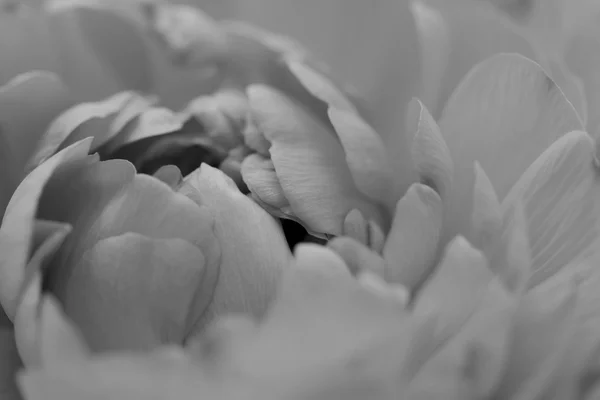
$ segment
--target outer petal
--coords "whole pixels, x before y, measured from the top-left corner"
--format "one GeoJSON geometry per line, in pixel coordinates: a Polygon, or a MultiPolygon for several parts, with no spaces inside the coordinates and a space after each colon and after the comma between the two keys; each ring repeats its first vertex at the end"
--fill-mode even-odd
{"type": "Polygon", "coordinates": [[[532,263],[532,276],[529,285],[536,286],[569,264],[583,262],[595,268],[600,256],[598,250],[600,239],[598,215],[600,204],[598,198],[600,191],[598,167],[595,160],[596,154],[594,142],[586,132],[571,132],[558,140],[543,153],[522,176],[508,194],[502,204],[504,209],[511,207],[517,202],[521,202],[524,207],[531,249],[532,263]]]}
{"type": "Polygon", "coordinates": [[[16,385],[16,373],[22,366],[20,358],[18,354],[12,329],[12,327],[4,327],[0,327],[0,395],[2,399],[11,400],[19,400],[21,398],[16,385]]]}
{"type": "Polygon", "coordinates": [[[394,190],[392,177],[393,173],[385,146],[380,137],[371,127],[354,112],[330,107],[328,112],[330,120],[339,138],[345,153],[347,163],[357,188],[364,194],[374,201],[383,204],[389,204],[394,190]]]}
{"type": "Polygon", "coordinates": [[[232,180],[218,170],[204,164],[186,179],[180,191],[188,196],[198,204],[207,207],[215,216],[215,234],[221,246],[222,251],[219,281],[209,311],[208,318],[224,312],[243,313],[249,312],[260,317],[269,305],[282,272],[289,262],[291,254],[279,225],[263,210],[239,191],[232,180]]]}
{"type": "Polygon", "coordinates": [[[34,222],[39,202],[44,186],[59,167],[64,164],[83,159],[87,153],[92,140],[88,140],[71,146],[57,154],[28,175],[17,189],[6,211],[0,231],[0,298],[4,309],[10,318],[14,317],[19,292],[25,280],[25,267],[29,260],[31,248],[34,237],[34,222]]]}
{"type": "Polygon", "coordinates": [[[205,258],[197,247],[181,239],[151,239],[138,234],[130,233],[101,240],[88,250],[70,272],[63,300],[68,314],[80,328],[92,349],[96,351],[119,350],[148,350],[167,343],[182,343],[197,321],[193,314],[201,315],[212,299],[213,288],[204,283],[206,271],[205,258]]]}
{"type": "Polygon", "coordinates": [[[433,267],[437,257],[437,253],[442,224],[442,202],[439,196],[434,190],[427,186],[419,184],[414,184],[409,189],[404,197],[398,202],[392,226],[387,238],[383,252],[386,263],[385,276],[387,281],[402,284],[409,288],[414,289],[427,278],[433,267]]]}
{"type": "Polygon", "coordinates": [[[57,75],[46,72],[34,71],[17,76],[0,89],[0,140],[2,144],[2,179],[0,179],[0,210],[4,210],[12,193],[24,175],[25,168],[43,134],[54,118],[71,105],[72,99],[69,91],[57,75]]]}
{"type": "Polygon", "coordinates": [[[455,164],[455,170],[452,191],[445,205],[446,240],[456,233],[468,232],[468,224],[470,220],[474,179],[473,162],[478,161],[486,172],[501,201],[511,187],[530,164],[555,140],[571,130],[582,129],[582,123],[576,112],[560,90],[538,65],[522,56],[504,54],[495,56],[479,64],[467,75],[446,106],[440,125],[441,130],[455,164]]]}
{"type": "Polygon", "coordinates": [[[371,218],[379,218],[377,207],[368,202],[356,188],[345,160],[343,149],[332,133],[289,99],[277,92],[264,86],[251,86],[248,91],[251,105],[257,124],[272,145],[270,149],[271,157],[282,188],[295,214],[314,231],[330,234],[340,234],[344,217],[351,210],[356,208],[371,218]]]}

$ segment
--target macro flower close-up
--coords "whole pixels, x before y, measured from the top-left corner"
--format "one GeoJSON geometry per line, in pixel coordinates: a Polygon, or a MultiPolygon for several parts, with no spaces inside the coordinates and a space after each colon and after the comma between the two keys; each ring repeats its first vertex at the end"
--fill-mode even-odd
{"type": "Polygon", "coordinates": [[[196,399],[235,400],[423,399],[592,400],[600,395],[600,216],[600,29],[600,3],[591,0],[296,0],[2,0],[0,8],[0,400],[196,399]]]}

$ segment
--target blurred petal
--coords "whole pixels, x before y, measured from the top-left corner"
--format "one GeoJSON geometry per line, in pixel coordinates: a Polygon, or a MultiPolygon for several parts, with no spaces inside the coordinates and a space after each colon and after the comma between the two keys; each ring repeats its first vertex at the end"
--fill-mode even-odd
{"type": "Polygon", "coordinates": [[[380,276],[384,276],[385,263],[382,257],[367,247],[362,243],[350,237],[337,237],[328,242],[327,246],[336,252],[344,261],[353,275],[357,275],[359,272],[368,271],[380,276]]]}
{"type": "Polygon", "coordinates": [[[415,133],[411,147],[411,157],[420,181],[437,191],[440,197],[444,200],[451,189],[453,174],[453,162],[450,156],[448,148],[437,124],[429,112],[419,100],[413,99],[410,105],[409,112],[409,121],[417,121],[416,126],[412,129],[415,133]]]}
{"type": "Polygon", "coordinates": [[[599,191],[595,144],[586,132],[571,132],[555,142],[533,163],[509,192],[502,204],[505,209],[520,200],[524,207],[532,258],[532,275],[529,285],[536,286],[568,264],[586,261],[595,266],[598,259],[599,236],[597,215],[599,191]]]}
{"type": "Polygon", "coordinates": [[[364,216],[357,210],[355,209],[350,211],[344,220],[343,233],[346,236],[352,237],[379,254],[382,250],[385,239],[385,237],[380,227],[373,220],[366,220],[364,216]]]}
{"type": "Polygon", "coordinates": [[[427,278],[436,261],[438,245],[442,225],[442,203],[437,193],[429,187],[421,184],[414,184],[409,189],[404,197],[398,202],[393,222],[383,250],[383,254],[386,264],[385,277],[388,282],[399,283],[413,290],[427,278]]]}
{"type": "Polygon", "coordinates": [[[515,54],[501,54],[493,57],[479,64],[467,75],[446,106],[440,125],[441,131],[450,150],[455,169],[452,190],[445,204],[445,242],[458,232],[470,235],[468,227],[473,203],[472,197],[474,181],[473,162],[478,161],[486,172],[500,200],[504,199],[509,190],[529,165],[555,140],[568,132],[582,128],[582,124],[576,112],[558,88],[534,62],[515,54]],[[509,155],[511,163],[505,162],[509,155]]]}
{"type": "Polygon", "coordinates": [[[180,192],[188,196],[199,205],[207,207],[215,217],[215,234],[222,250],[219,279],[209,311],[209,317],[226,312],[233,313],[250,313],[256,316],[262,316],[273,297],[275,289],[282,272],[288,266],[291,255],[280,227],[273,218],[239,191],[234,182],[220,171],[203,164],[200,168],[186,178],[180,192]]]}
{"type": "Polygon", "coordinates": [[[182,343],[198,321],[193,319],[202,315],[212,300],[214,286],[206,283],[205,276],[212,274],[200,249],[182,239],[153,239],[134,233],[125,234],[101,240],[85,253],[70,273],[65,295],[61,296],[68,314],[81,329],[89,344],[95,351],[120,350],[148,350],[167,343],[182,343]]]}
{"type": "Polygon", "coordinates": [[[331,108],[342,110],[352,113],[358,112],[352,103],[346,98],[345,94],[326,78],[310,67],[302,63],[296,61],[292,61],[287,64],[291,71],[311,94],[325,103],[331,108]]]}
{"type": "Polygon", "coordinates": [[[173,165],[165,165],[158,170],[153,176],[161,181],[165,183],[169,186],[174,190],[176,190],[182,182],[183,178],[180,169],[173,165]]]}
{"type": "Polygon", "coordinates": [[[20,358],[18,354],[12,329],[8,327],[0,327],[0,395],[3,400],[20,400],[21,397],[16,385],[16,373],[22,366],[20,358]]]}
{"type": "Polygon", "coordinates": [[[349,211],[356,208],[369,217],[379,221],[380,216],[376,206],[370,204],[356,188],[345,160],[343,149],[332,133],[288,98],[272,89],[259,85],[248,88],[248,94],[257,125],[272,144],[270,151],[272,160],[283,191],[295,214],[314,231],[330,234],[340,234],[342,227],[343,219],[349,211]]]}
{"type": "Polygon", "coordinates": [[[437,317],[436,341],[441,345],[459,332],[465,322],[474,314],[481,302],[485,297],[494,274],[487,268],[487,262],[481,253],[475,249],[462,237],[456,237],[447,247],[440,265],[428,281],[418,293],[414,302],[414,312],[418,315],[423,315],[433,311],[437,317]]]}
{"type": "Polygon", "coordinates": [[[293,37],[306,46],[316,57],[330,65],[343,81],[353,84],[366,98],[378,124],[375,128],[387,138],[398,135],[403,131],[405,107],[414,95],[419,79],[419,51],[415,25],[408,0],[377,0],[370,4],[359,0],[313,0],[299,4],[294,0],[253,0],[238,2],[236,10],[238,19],[245,20],[272,31],[293,37]]]}
{"type": "Polygon", "coordinates": [[[7,209],[0,230],[0,298],[3,307],[10,319],[14,317],[17,304],[17,297],[25,279],[25,267],[29,260],[34,232],[34,222],[40,199],[45,185],[58,168],[75,160],[82,160],[87,154],[92,140],[77,143],[67,148],[54,156],[30,173],[16,190],[7,209]]]}
{"type": "Polygon", "coordinates": [[[392,297],[383,296],[365,287],[352,278],[342,260],[330,250],[320,246],[302,245],[297,247],[295,264],[285,273],[275,301],[264,321],[256,331],[236,346],[240,351],[231,356],[231,364],[236,366],[236,371],[247,371],[250,375],[269,383],[269,391],[279,398],[285,398],[295,392],[293,398],[352,398],[355,390],[371,399],[388,398],[383,393],[395,393],[400,366],[408,344],[408,332],[403,304],[392,297]]]}
{"type": "Polygon", "coordinates": [[[574,288],[570,285],[550,296],[538,297],[535,292],[528,294],[515,315],[514,326],[504,374],[496,393],[500,398],[509,398],[514,397],[526,399],[534,399],[543,394],[546,387],[550,385],[561,365],[568,354],[571,335],[574,333],[575,312],[577,300],[574,288]]]}
{"type": "Polygon", "coordinates": [[[0,140],[2,144],[2,165],[3,176],[0,182],[0,210],[4,210],[12,193],[24,175],[25,168],[29,160],[34,154],[38,142],[53,119],[72,104],[72,98],[67,88],[57,75],[48,72],[36,71],[31,71],[16,77],[0,88],[0,140]]]}
{"type": "Polygon", "coordinates": [[[474,162],[474,191],[472,221],[472,236],[474,239],[473,244],[479,249],[490,259],[493,249],[502,230],[503,216],[500,203],[498,199],[494,188],[488,177],[478,161],[474,162]]]}
{"type": "Polygon", "coordinates": [[[347,164],[356,185],[359,190],[373,201],[385,204],[390,204],[393,191],[392,170],[384,144],[378,134],[363,120],[354,112],[330,107],[328,112],[330,120],[339,138],[345,154],[347,164]]]}
{"type": "Polygon", "coordinates": [[[46,295],[42,300],[39,312],[39,334],[41,354],[43,365],[49,366],[64,363],[74,362],[85,359],[89,356],[89,349],[86,343],[77,329],[63,312],[62,308],[55,298],[50,295],[46,295]]]}
{"type": "Polygon", "coordinates": [[[411,390],[428,398],[462,398],[460,394],[469,384],[474,398],[486,398],[493,394],[503,374],[506,356],[512,333],[510,323],[518,306],[518,298],[511,298],[498,279],[492,279],[485,286],[476,306],[469,318],[463,321],[459,331],[446,342],[440,343],[441,348],[426,362],[414,380],[411,390]],[[475,364],[470,368],[469,361],[475,364]],[[468,358],[475,357],[474,361],[468,358]]]}
{"type": "Polygon", "coordinates": [[[451,39],[449,27],[442,13],[422,0],[413,0],[411,3],[411,8],[415,21],[421,50],[422,66],[421,86],[418,97],[422,100],[433,116],[438,116],[438,108],[443,105],[439,103],[442,87],[443,80],[448,67],[451,51],[451,39]]]}
{"type": "Polygon", "coordinates": [[[45,135],[41,137],[35,152],[28,165],[29,171],[36,167],[59,150],[87,137],[94,137],[91,149],[93,151],[103,144],[111,132],[110,127],[113,118],[107,118],[118,112],[136,95],[132,92],[120,92],[100,102],[90,102],[78,104],[64,111],[53,120],[51,124],[47,127],[45,135]]]}
{"type": "Polygon", "coordinates": [[[572,36],[566,50],[565,59],[568,66],[583,82],[588,108],[587,131],[596,139],[600,134],[600,74],[597,67],[600,63],[600,31],[597,27],[597,22],[583,27],[572,36]]]}

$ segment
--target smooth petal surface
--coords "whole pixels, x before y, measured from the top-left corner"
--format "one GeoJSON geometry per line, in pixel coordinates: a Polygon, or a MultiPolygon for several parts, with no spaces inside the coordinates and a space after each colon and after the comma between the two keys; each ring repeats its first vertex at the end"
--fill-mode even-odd
{"type": "Polygon", "coordinates": [[[281,229],[273,218],[238,190],[234,182],[220,171],[205,164],[186,178],[180,192],[186,195],[199,205],[207,207],[215,217],[215,235],[221,246],[222,251],[219,280],[215,292],[213,301],[209,309],[209,317],[226,312],[233,313],[250,313],[256,316],[262,316],[273,297],[276,286],[282,273],[290,262],[291,255],[281,229]]]}
{"type": "Polygon", "coordinates": [[[414,301],[414,312],[418,315],[426,315],[433,312],[437,318],[436,340],[440,345],[454,336],[475,311],[486,294],[490,283],[493,278],[492,272],[488,269],[486,260],[482,254],[471,246],[463,237],[456,237],[447,247],[441,263],[434,274],[418,293],[414,301]]]}
{"type": "Polygon", "coordinates": [[[444,104],[440,104],[440,99],[444,78],[449,66],[450,56],[452,50],[451,41],[450,28],[444,16],[441,12],[424,1],[418,0],[413,0],[411,3],[411,8],[415,21],[420,45],[422,62],[421,85],[417,95],[433,115],[439,115],[439,108],[444,104]]]}
{"type": "Polygon", "coordinates": [[[345,155],[347,163],[357,188],[372,200],[384,204],[389,204],[391,200],[393,191],[392,169],[385,146],[379,135],[363,120],[354,112],[330,107],[328,113],[331,122],[341,142],[345,155]]]}
{"type": "Polygon", "coordinates": [[[17,351],[13,332],[11,327],[2,327],[0,330],[0,395],[2,399],[11,400],[20,400],[21,398],[16,385],[16,373],[22,366],[20,358],[17,351]]]}
{"type": "Polygon", "coordinates": [[[351,209],[358,209],[369,217],[379,219],[377,207],[369,203],[364,196],[357,190],[345,160],[344,150],[333,134],[288,98],[274,90],[264,86],[252,86],[248,90],[251,105],[257,125],[271,143],[270,154],[283,191],[295,214],[309,226],[311,230],[329,234],[340,234],[344,217],[351,209]]]}
{"type": "Polygon", "coordinates": [[[451,189],[454,169],[452,160],[447,146],[438,126],[432,116],[422,103],[418,99],[413,99],[409,107],[409,121],[416,121],[416,126],[410,128],[415,134],[411,146],[411,155],[412,161],[420,182],[425,184],[437,191],[441,199],[445,200],[447,194],[451,189]]]}
{"type": "Polygon", "coordinates": [[[203,275],[212,273],[206,270],[206,260],[199,248],[182,239],[153,239],[132,233],[102,239],[85,253],[70,273],[66,293],[62,299],[70,316],[80,328],[88,343],[95,351],[136,350],[149,350],[166,343],[182,343],[197,322],[192,314],[201,315],[211,301],[214,288],[205,284],[203,275]]]}
{"type": "Polygon", "coordinates": [[[436,261],[438,246],[442,224],[442,202],[438,194],[430,187],[420,184],[414,184],[409,189],[404,197],[398,202],[391,229],[387,237],[383,251],[386,266],[384,275],[387,281],[402,284],[411,289],[415,289],[423,280],[427,278],[436,261]]]}
{"type": "Polygon", "coordinates": [[[88,152],[92,140],[88,140],[73,145],[58,153],[33,171],[27,176],[16,190],[6,211],[0,231],[0,271],[1,275],[0,282],[0,297],[4,310],[11,319],[14,317],[19,293],[25,280],[25,267],[29,261],[31,248],[34,237],[34,221],[43,189],[57,169],[62,165],[84,159],[88,152]]]}
{"type": "Polygon", "coordinates": [[[518,201],[523,204],[531,248],[532,268],[531,286],[536,286],[568,264],[583,262],[595,266],[598,259],[598,244],[600,240],[597,215],[599,190],[595,143],[586,132],[571,132],[558,140],[543,153],[523,175],[508,194],[502,204],[505,209],[518,201]]]}
{"type": "Polygon", "coordinates": [[[2,164],[3,175],[0,181],[0,210],[4,210],[12,193],[25,174],[25,167],[32,156],[45,131],[53,119],[72,104],[72,97],[68,89],[57,75],[48,72],[38,71],[32,71],[15,77],[4,86],[0,88],[0,140],[2,144],[2,164]]]}
{"type": "Polygon", "coordinates": [[[500,200],[504,199],[509,190],[529,165],[555,140],[568,132],[582,128],[582,123],[575,110],[552,80],[548,78],[538,65],[522,56],[514,54],[501,54],[493,57],[476,66],[465,78],[446,106],[440,125],[441,130],[454,162],[454,176],[452,190],[445,204],[446,241],[458,232],[467,234],[473,202],[472,196],[474,181],[473,162],[478,161],[486,172],[500,200]],[[508,164],[507,157],[511,160],[508,164]]]}
{"type": "Polygon", "coordinates": [[[415,25],[408,0],[377,0],[373,3],[365,3],[359,0],[310,0],[301,4],[293,0],[254,0],[250,1],[238,1],[236,11],[237,19],[248,21],[266,29],[294,37],[318,58],[328,64],[342,80],[355,86],[366,99],[373,114],[373,121],[377,121],[376,130],[389,139],[403,132],[405,107],[415,94],[419,80],[419,46],[415,25]]]}
{"type": "Polygon", "coordinates": [[[283,190],[276,174],[274,165],[271,160],[256,154],[251,154],[242,161],[241,170],[242,176],[250,191],[263,202],[276,209],[283,209],[290,206],[284,194],[283,190]]]}

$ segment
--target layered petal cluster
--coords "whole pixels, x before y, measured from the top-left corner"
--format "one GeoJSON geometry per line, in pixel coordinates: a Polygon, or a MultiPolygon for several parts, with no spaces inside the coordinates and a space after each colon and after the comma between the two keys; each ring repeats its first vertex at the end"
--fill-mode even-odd
{"type": "MultiPolygon", "coordinates": [[[[184,349],[169,347],[145,354],[92,357],[82,349],[85,345],[51,296],[44,297],[41,314],[42,364],[20,375],[19,384],[26,398],[32,400],[112,398],[157,398],[186,399],[200,395],[214,399],[305,399],[309,398],[380,399],[463,399],[467,398],[534,399],[542,398],[591,399],[596,395],[594,372],[598,363],[598,335],[590,335],[577,324],[574,311],[581,302],[576,285],[568,285],[559,291],[523,292],[523,285],[509,290],[503,280],[488,268],[488,259],[463,238],[457,238],[448,246],[440,268],[417,298],[410,299],[402,286],[387,284],[371,271],[362,271],[356,279],[341,258],[329,249],[313,245],[300,245],[279,286],[276,298],[265,317],[260,320],[236,316],[218,319],[202,338],[192,342],[184,349]]],[[[522,273],[526,276],[527,260],[525,256],[522,273]]]]}

